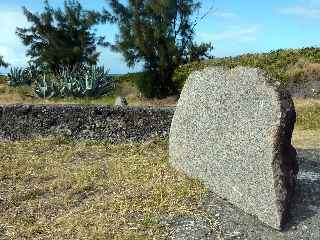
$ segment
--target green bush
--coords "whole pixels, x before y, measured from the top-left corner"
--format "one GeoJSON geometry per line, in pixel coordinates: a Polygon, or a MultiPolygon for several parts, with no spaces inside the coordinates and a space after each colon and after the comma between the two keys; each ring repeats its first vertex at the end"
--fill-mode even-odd
{"type": "Polygon", "coordinates": [[[38,77],[35,83],[34,91],[35,95],[41,98],[49,98],[60,95],[59,94],[59,90],[58,87],[54,81],[52,75],[44,73],[41,77],[38,77]]]}
{"type": "Polygon", "coordinates": [[[114,82],[117,83],[126,82],[130,82],[134,84],[135,85],[138,80],[142,78],[143,74],[143,72],[136,72],[134,73],[130,73],[114,76],[113,77],[114,82]]]}
{"type": "Polygon", "coordinates": [[[35,92],[37,96],[42,98],[59,97],[98,97],[103,95],[107,95],[111,93],[114,87],[113,80],[111,76],[109,76],[107,71],[105,71],[103,67],[99,67],[93,66],[89,67],[85,66],[79,66],[72,69],[63,67],[60,69],[59,73],[55,75],[51,74],[44,73],[41,78],[37,79],[35,86],[35,92]]]}
{"type": "Polygon", "coordinates": [[[16,87],[17,86],[28,85],[30,86],[32,82],[32,75],[28,68],[13,67],[15,68],[10,68],[10,71],[8,75],[8,85],[16,87]]]}
{"type": "Polygon", "coordinates": [[[136,79],[136,86],[141,93],[144,97],[151,98],[155,96],[156,95],[155,92],[159,89],[159,85],[156,77],[151,74],[143,72],[144,73],[141,73],[140,77],[136,79]]]}
{"type": "MultiPolygon", "coordinates": [[[[194,62],[181,66],[175,70],[173,77],[174,82],[179,86],[179,90],[181,90],[187,78],[192,71],[199,70],[209,66],[225,66],[229,68],[232,68],[236,66],[246,66],[260,68],[264,70],[274,78],[278,80],[285,85],[290,81],[305,81],[305,74],[301,74],[301,78],[297,74],[293,74],[293,69],[301,59],[303,59],[308,62],[314,76],[318,76],[314,73],[315,65],[312,64],[320,63],[320,48],[310,47],[310,48],[278,50],[267,53],[250,54],[246,54],[234,57],[217,58],[210,60],[198,62],[194,62]]],[[[314,78],[313,80],[319,80],[314,78]]]]}
{"type": "Polygon", "coordinates": [[[159,82],[157,81],[157,77],[151,74],[152,73],[141,72],[137,72],[135,73],[128,73],[123,75],[115,76],[113,77],[116,85],[119,85],[125,82],[129,83],[133,86],[137,88],[140,93],[145,97],[149,98],[154,97],[155,93],[159,88],[159,82]]]}

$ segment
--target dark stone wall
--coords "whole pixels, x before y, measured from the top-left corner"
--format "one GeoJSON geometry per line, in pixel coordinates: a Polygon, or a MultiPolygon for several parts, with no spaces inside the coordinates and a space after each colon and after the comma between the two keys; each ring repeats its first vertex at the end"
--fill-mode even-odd
{"type": "Polygon", "coordinates": [[[172,119],[174,112],[174,108],[152,108],[130,107],[120,107],[96,105],[0,105],[0,140],[19,140],[28,138],[54,136],[62,136],[74,139],[85,139],[102,140],[112,142],[128,142],[132,141],[137,142],[142,141],[159,136],[159,137],[168,136],[172,119]]]}

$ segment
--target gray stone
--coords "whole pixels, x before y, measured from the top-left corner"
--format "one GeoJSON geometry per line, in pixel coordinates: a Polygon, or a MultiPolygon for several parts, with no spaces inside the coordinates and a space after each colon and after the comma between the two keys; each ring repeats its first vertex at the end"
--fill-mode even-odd
{"type": "Polygon", "coordinates": [[[295,149],[291,146],[291,138],[296,116],[292,99],[289,93],[280,87],[278,83],[269,78],[262,70],[249,68],[239,67],[229,70],[219,67],[214,67],[194,72],[189,77],[181,93],[172,122],[170,132],[169,148],[170,162],[176,168],[183,171],[188,175],[202,180],[212,191],[248,213],[256,216],[264,223],[276,229],[281,229],[287,221],[291,201],[293,197],[298,166],[295,149]]]}
{"type": "Polygon", "coordinates": [[[117,106],[127,106],[128,104],[126,98],[121,96],[118,96],[115,101],[114,105],[117,106]]]}
{"type": "Polygon", "coordinates": [[[117,143],[128,142],[140,142],[147,141],[155,137],[168,137],[170,126],[174,112],[173,108],[132,107],[116,107],[108,105],[55,105],[51,104],[47,105],[19,105],[0,105],[0,141],[10,141],[53,136],[61,136],[73,139],[84,139],[99,140],[117,143]]]}

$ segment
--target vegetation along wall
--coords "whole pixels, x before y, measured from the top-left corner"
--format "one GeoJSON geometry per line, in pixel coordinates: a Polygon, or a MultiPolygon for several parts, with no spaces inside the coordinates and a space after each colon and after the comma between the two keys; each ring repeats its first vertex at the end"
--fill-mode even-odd
{"type": "Polygon", "coordinates": [[[33,137],[61,136],[76,139],[83,139],[104,140],[110,142],[128,142],[132,141],[137,142],[146,140],[152,137],[168,136],[172,118],[174,113],[174,108],[149,108],[127,107],[102,106],[96,105],[0,105],[0,140],[18,140],[33,137]]]}

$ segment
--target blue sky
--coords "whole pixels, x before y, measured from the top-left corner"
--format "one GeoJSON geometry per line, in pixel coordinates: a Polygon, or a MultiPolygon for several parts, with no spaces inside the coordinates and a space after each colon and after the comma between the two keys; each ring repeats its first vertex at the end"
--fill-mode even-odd
{"type": "MultiPolygon", "coordinates": [[[[206,41],[211,41],[214,46],[213,55],[218,57],[240,55],[238,54],[253,52],[263,52],[281,48],[297,48],[309,46],[319,46],[320,38],[320,0],[284,0],[280,1],[274,0],[265,1],[247,0],[202,0],[202,8],[199,13],[195,13],[193,17],[204,15],[212,5],[213,8],[204,20],[197,24],[195,40],[199,42],[206,41]]],[[[22,13],[21,6],[25,6],[33,12],[42,10],[43,4],[41,0],[0,0],[0,21],[1,25],[0,38],[0,55],[4,56],[5,60],[13,66],[24,66],[28,60],[25,54],[26,49],[14,33],[16,26],[27,26],[27,22],[22,13]]],[[[109,69],[111,73],[125,73],[139,70],[141,65],[134,68],[128,68],[120,55],[112,52],[107,49],[98,48],[102,52],[100,57],[99,64],[103,65],[109,69]]],[[[113,41],[117,30],[117,26],[106,25],[97,27],[97,33],[101,35],[105,35],[108,40],[113,41]]],[[[88,9],[100,9],[107,6],[104,0],[80,0],[84,7],[88,9]]],[[[63,0],[48,0],[52,6],[63,6],[63,0]]],[[[5,72],[6,70],[0,67],[0,72],[5,72]]]]}

